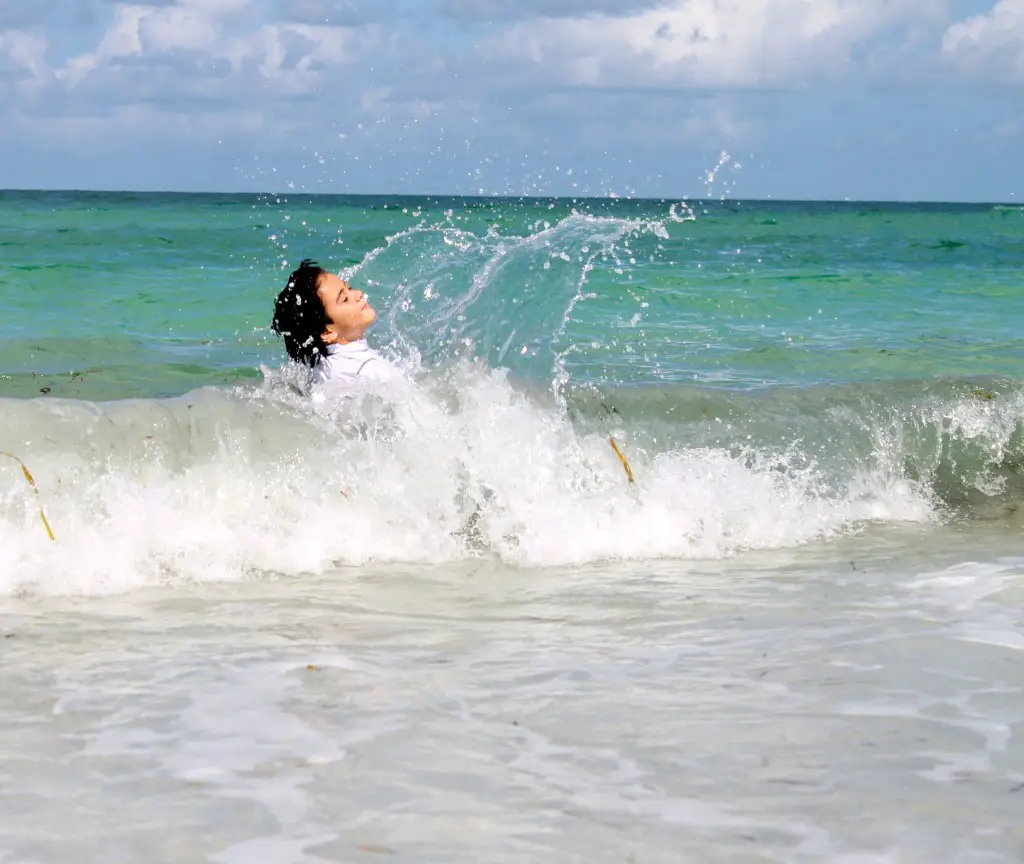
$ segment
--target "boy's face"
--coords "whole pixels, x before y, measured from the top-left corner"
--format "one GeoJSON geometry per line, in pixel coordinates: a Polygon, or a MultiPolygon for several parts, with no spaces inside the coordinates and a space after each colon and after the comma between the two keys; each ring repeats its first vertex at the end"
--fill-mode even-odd
{"type": "Polygon", "coordinates": [[[376,318],[376,313],[362,292],[350,286],[338,276],[326,272],[320,278],[316,289],[330,322],[321,337],[326,344],[343,344],[361,339],[376,318]]]}

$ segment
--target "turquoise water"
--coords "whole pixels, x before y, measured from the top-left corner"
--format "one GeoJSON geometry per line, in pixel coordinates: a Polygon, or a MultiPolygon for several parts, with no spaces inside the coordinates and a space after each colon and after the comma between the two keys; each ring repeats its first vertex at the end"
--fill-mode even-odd
{"type": "Polygon", "coordinates": [[[14,458],[0,454],[0,625],[6,670],[0,724],[0,860],[79,861],[82,849],[117,860],[304,861],[308,860],[786,862],[1019,861],[1024,839],[1018,814],[1024,781],[1024,274],[1024,208],[986,205],[185,195],[0,192],[0,450],[24,461],[38,487],[38,498],[14,458]],[[380,317],[369,339],[405,371],[409,386],[362,401],[348,415],[319,410],[298,393],[268,319],[290,267],[309,255],[370,293],[380,317]],[[620,446],[636,479],[631,484],[608,439],[620,446]]]}
{"type": "Polygon", "coordinates": [[[690,213],[680,202],[157,195],[7,192],[0,195],[0,263],[6,313],[0,326],[0,385],[3,395],[29,396],[48,386],[51,393],[111,399],[180,394],[199,386],[259,378],[259,364],[279,364],[280,352],[266,325],[287,261],[310,255],[337,269],[354,267],[395,321],[376,334],[384,345],[403,333],[435,362],[451,353],[429,334],[438,329],[483,335],[490,361],[541,381],[550,376],[549,352],[564,351],[573,380],[620,384],[692,383],[729,389],[938,378],[1019,380],[1024,302],[1020,275],[1024,252],[1024,208],[977,205],[908,205],[697,202],[690,213]],[[516,328],[506,313],[514,311],[520,339],[539,346],[543,364],[497,349],[516,328]],[[482,278],[485,282],[467,323],[448,321],[444,313],[482,278]],[[561,324],[586,268],[585,298],[561,324]],[[427,282],[435,286],[433,300],[421,297],[427,282]],[[501,259],[494,274],[483,269],[497,256],[501,259]]]}

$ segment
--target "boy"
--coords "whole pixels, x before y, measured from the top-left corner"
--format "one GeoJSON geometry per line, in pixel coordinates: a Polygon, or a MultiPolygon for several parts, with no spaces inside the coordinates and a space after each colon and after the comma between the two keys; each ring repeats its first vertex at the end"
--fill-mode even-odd
{"type": "MultiPolygon", "coordinates": [[[[367,345],[364,334],[376,319],[376,313],[362,292],[353,288],[336,275],[327,272],[310,259],[305,259],[289,277],[286,286],[277,297],[271,330],[284,338],[286,350],[291,359],[312,369],[316,401],[327,395],[350,395],[363,382],[390,382],[400,378],[395,368],[367,345]]],[[[478,526],[482,512],[480,505],[468,498],[474,510],[456,535],[475,548],[484,548],[485,542],[478,526]]],[[[459,500],[469,497],[463,487],[459,500]]],[[[486,488],[482,493],[486,499],[492,496],[486,488]]]]}
{"type": "Polygon", "coordinates": [[[355,390],[360,384],[390,381],[396,377],[394,368],[366,343],[365,334],[376,318],[376,313],[365,295],[334,274],[328,272],[308,258],[291,274],[285,287],[276,298],[272,330],[284,338],[286,350],[291,359],[312,368],[314,386],[342,394],[355,390]]]}

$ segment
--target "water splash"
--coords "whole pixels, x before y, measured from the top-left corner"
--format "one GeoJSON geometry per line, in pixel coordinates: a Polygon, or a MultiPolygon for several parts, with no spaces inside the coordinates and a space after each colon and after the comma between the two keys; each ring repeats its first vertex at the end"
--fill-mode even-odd
{"type": "Polygon", "coordinates": [[[900,449],[884,424],[874,427],[881,446],[852,451],[840,436],[828,451],[829,431],[806,424],[804,440],[761,432],[756,440],[746,440],[758,417],[752,405],[746,419],[732,412],[733,437],[700,441],[710,425],[705,421],[677,423],[676,441],[665,440],[648,410],[574,419],[549,394],[530,394],[504,372],[457,361],[445,375],[430,374],[394,390],[372,394],[345,414],[318,412],[276,378],[261,388],[198,391],[180,399],[96,404],[16,399],[4,405],[1,443],[18,436],[48,496],[48,510],[61,531],[55,544],[30,527],[22,490],[0,477],[0,592],[30,590],[60,593],[99,593],[148,584],[247,578],[253,574],[318,572],[369,562],[442,562],[487,555],[517,566],[552,566],[614,559],[717,558],[748,550],[791,546],[853,530],[868,522],[930,521],[943,514],[931,482],[942,472],[914,478],[901,468],[900,449]],[[609,433],[627,454],[636,484],[626,482],[609,433]]]}
{"type": "Polygon", "coordinates": [[[569,379],[564,360],[575,348],[566,337],[566,329],[579,304],[594,296],[588,277],[602,261],[620,265],[631,256],[629,241],[647,236],[662,239],[669,235],[662,220],[603,217],[574,212],[554,222],[535,226],[521,235],[500,232],[494,225],[482,233],[460,226],[448,219],[439,224],[424,223],[389,236],[384,244],[343,272],[345,277],[384,294],[383,302],[389,311],[381,337],[394,351],[421,364],[442,365],[467,358],[481,361],[491,368],[508,368],[522,378],[562,385],[569,379]]]}

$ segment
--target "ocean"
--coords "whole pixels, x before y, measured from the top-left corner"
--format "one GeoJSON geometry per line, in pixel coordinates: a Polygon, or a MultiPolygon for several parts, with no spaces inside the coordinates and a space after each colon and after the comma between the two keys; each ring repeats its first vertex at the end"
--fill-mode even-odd
{"type": "Polygon", "coordinates": [[[1017,862],[1024,854],[1024,207],[997,205],[582,199],[0,192],[0,862],[431,862],[1017,862]],[[380,315],[368,339],[402,370],[407,386],[333,412],[311,404],[268,323],[289,270],[309,256],[368,292],[380,315]]]}

